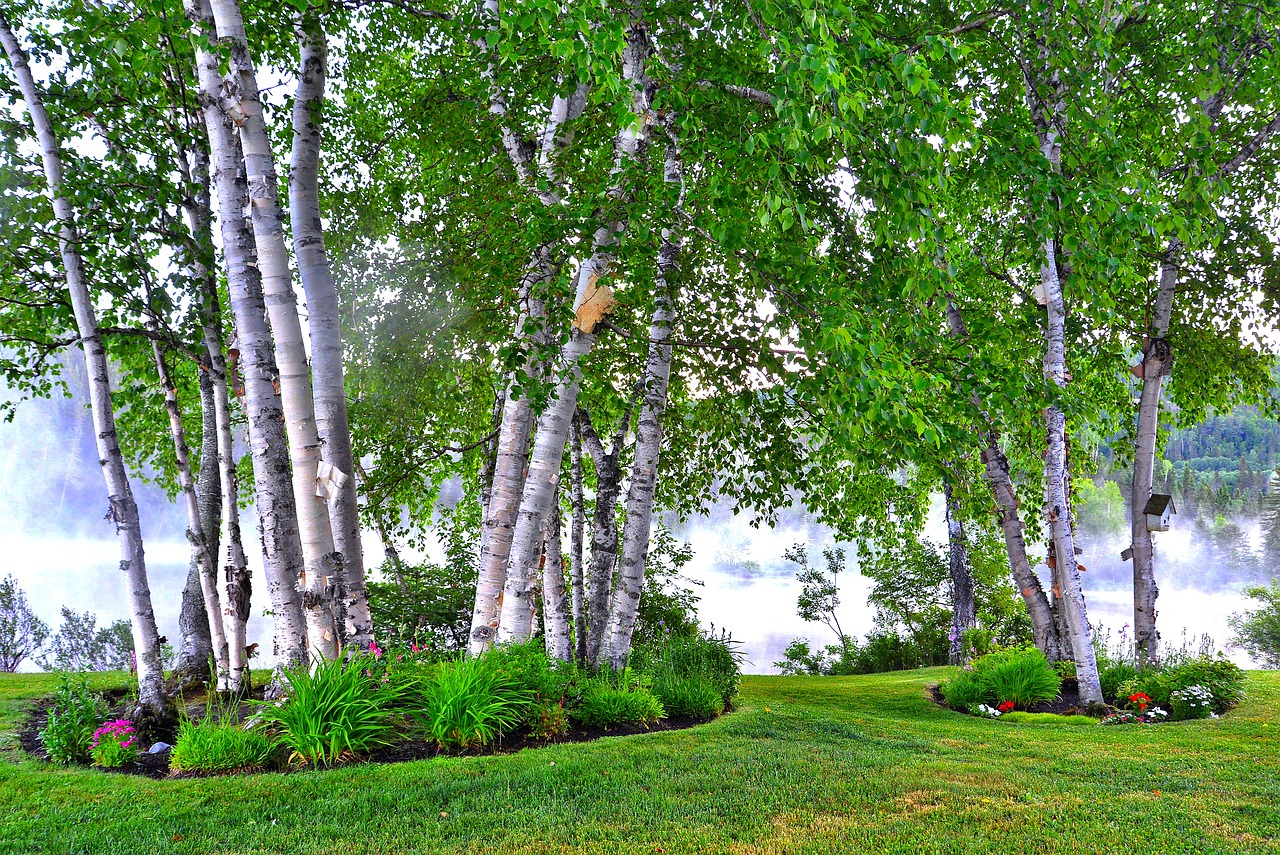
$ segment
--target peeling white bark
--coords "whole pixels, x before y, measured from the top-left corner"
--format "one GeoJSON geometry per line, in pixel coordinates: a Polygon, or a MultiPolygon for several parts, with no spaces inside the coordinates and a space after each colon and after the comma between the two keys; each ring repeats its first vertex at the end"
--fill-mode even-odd
{"type": "Polygon", "coordinates": [[[292,113],[293,144],[289,185],[290,209],[294,248],[308,312],[316,422],[324,460],[341,475],[330,494],[328,508],[334,546],[341,555],[338,589],[341,599],[336,611],[343,616],[345,642],[358,651],[368,649],[374,636],[367,598],[356,486],[345,390],[339,301],[325,248],[319,201],[319,164],[321,141],[321,118],[324,104],[327,63],[327,41],[318,17],[308,12],[298,26],[300,57],[299,79],[292,113]]]}
{"type": "Polygon", "coordinates": [[[659,252],[654,306],[649,335],[650,342],[644,379],[644,392],[636,430],[636,445],[625,505],[626,517],[624,524],[621,565],[613,595],[606,656],[615,670],[620,670],[625,666],[630,650],[642,592],[649,546],[662,439],[662,419],[667,405],[672,352],[669,341],[673,317],[670,293],[673,287],[670,278],[678,263],[680,244],[668,236],[664,239],[659,252]]]}
{"type": "Polygon", "coordinates": [[[255,63],[250,53],[238,0],[212,0],[211,6],[218,39],[230,48],[230,71],[222,93],[239,131],[249,188],[249,209],[258,256],[263,295],[269,316],[289,444],[293,487],[304,562],[301,584],[310,651],[323,658],[337,657],[343,625],[335,612],[334,591],[341,578],[342,555],[336,551],[325,495],[318,469],[321,448],[310,375],[278,203],[278,175],[260,98],[255,63]]]}
{"type": "MultiPolygon", "coordinates": [[[[248,192],[239,136],[217,105],[224,89],[216,54],[200,50],[196,61],[211,155],[232,314],[236,324],[236,351],[244,385],[244,402],[254,474],[256,501],[269,597],[274,618],[274,652],[280,668],[305,666],[309,660],[306,628],[298,585],[304,566],[282,403],[277,389],[278,375],[263,294],[261,289],[254,235],[244,213],[248,205],[248,192]]],[[[228,605],[238,610],[243,606],[247,621],[248,588],[237,583],[239,568],[244,567],[242,554],[227,561],[228,605]]],[[[212,13],[207,0],[188,0],[187,14],[201,37],[216,42],[212,13]]],[[[224,494],[228,476],[234,477],[228,406],[227,428],[220,428],[220,454],[224,475],[224,494]]],[[[212,355],[215,345],[206,329],[206,345],[212,355]]]]}

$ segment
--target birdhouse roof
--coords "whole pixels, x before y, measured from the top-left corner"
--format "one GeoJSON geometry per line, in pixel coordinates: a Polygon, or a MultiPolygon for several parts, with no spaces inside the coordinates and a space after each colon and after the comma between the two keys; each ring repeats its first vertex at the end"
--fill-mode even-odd
{"type": "Polygon", "coordinates": [[[1158,516],[1163,515],[1167,508],[1173,513],[1177,513],[1176,508],[1170,495],[1160,494],[1152,494],[1145,505],[1144,514],[1158,516]]]}

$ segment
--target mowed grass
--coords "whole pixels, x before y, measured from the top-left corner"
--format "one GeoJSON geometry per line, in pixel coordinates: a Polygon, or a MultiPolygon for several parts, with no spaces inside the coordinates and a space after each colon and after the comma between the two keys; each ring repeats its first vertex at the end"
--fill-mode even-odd
{"type": "MultiPolygon", "coordinates": [[[[1280,852],[1280,674],[1251,672],[1248,701],[1224,720],[1137,727],[1013,724],[969,718],[938,708],[926,698],[925,686],[946,676],[948,668],[851,678],[746,677],[737,712],[695,729],[528,750],[514,755],[347,767],[332,771],[160,782],[87,770],[58,770],[11,751],[0,754],[0,852],[31,853],[515,853],[998,853],[1025,852],[1225,853],[1280,852]]],[[[20,702],[49,690],[49,677],[0,675],[0,729],[13,730],[20,702]]]]}

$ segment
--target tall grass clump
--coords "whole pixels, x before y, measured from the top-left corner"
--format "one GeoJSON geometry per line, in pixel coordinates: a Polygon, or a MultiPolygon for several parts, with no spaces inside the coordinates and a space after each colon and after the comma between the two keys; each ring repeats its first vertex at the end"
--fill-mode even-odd
{"type": "Polygon", "coordinates": [[[488,744],[523,723],[529,708],[534,705],[534,693],[518,683],[500,668],[498,658],[487,654],[477,658],[442,663],[419,677],[406,700],[406,712],[441,748],[457,750],[488,744]]]}
{"type": "Polygon", "coordinates": [[[657,642],[635,647],[630,658],[630,668],[650,679],[652,691],[661,700],[668,714],[710,719],[731,706],[740,682],[742,654],[736,650],[736,644],[725,631],[719,634],[703,633],[692,636],[670,636],[657,642]],[[719,697],[718,703],[711,700],[713,694],[719,697]]]}
{"type": "Polygon", "coordinates": [[[666,717],[667,713],[660,701],[647,689],[625,685],[617,686],[605,675],[585,681],[581,687],[581,694],[577,702],[569,711],[569,717],[583,726],[606,728],[619,725],[641,725],[647,727],[666,717]]]}
{"type": "Polygon", "coordinates": [[[1037,648],[1027,648],[1001,651],[982,656],[941,687],[948,706],[973,712],[979,704],[991,705],[1012,704],[1012,708],[1022,709],[1055,699],[1060,691],[1061,679],[1037,648]]]}
{"type": "Polygon", "coordinates": [[[310,672],[305,668],[286,671],[284,675],[289,688],[285,699],[279,702],[262,704],[260,719],[272,725],[281,743],[291,749],[290,761],[312,766],[330,766],[392,742],[394,732],[394,713],[404,689],[398,683],[385,682],[373,675],[381,670],[372,657],[364,656],[345,662],[340,659],[318,661],[310,672]]]}
{"type": "Polygon", "coordinates": [[[278,752],[278,741],[260,729],[211,715],[197,723],[186,717],[181,721],[177,738],[170,755],[171,770],[175,772],[208,774],[264,771],[274,766],[278,752]]]}

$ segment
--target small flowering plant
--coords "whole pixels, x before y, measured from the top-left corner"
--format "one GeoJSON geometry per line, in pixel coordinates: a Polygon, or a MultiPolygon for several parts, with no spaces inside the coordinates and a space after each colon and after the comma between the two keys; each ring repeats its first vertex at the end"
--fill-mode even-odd
{"type": "Polygon", "coordinates": [[[1213,694],[1211,690],[1201,685],[1192,685],[1182,689],[1173,691],[1170,696],[1171,703],[1179,719],[1217,718],[1213,711],[1213,694]]]}
{"type": "Polygon", "coordinates": [[[1147,709],[1151,704],[1151,700],[1150,696],[1143,692],[1139,691],[1130,695],[1128,699],[1133,706],[1140,714],[1145,713],[1147,709]]]}
{"type": "Polygon", "coordinates": [[[998,706],[999,713],[1003,713],[1011,711],[1016,707],[1015,701],[1002,701],[998,706]]]}
{"type": "Polygon", "coordinates": [[[1112,713],[1103,718],[1101,723],[1105,725],[1146,724],[1157,724],[1167,719],[1168,712],[1158,706],[1144,705],[1140,712],[1123,710],[1112,713]]]}
{"type": "Polygon", "coordinates": [[[94,765],[105,768],[118,768],[137,759],[139,752],[136,732],[131,721],[124,719],[106,722],[93,733],[90,749],[94,765]]]}
{"type": "Polygon", "coordinates": [[[1001,715],[1003,710],[991,707],[986,704],[978,704],[975,709],[976,713],[981,716],[989,718],[997,718],[1001,715]]]}

